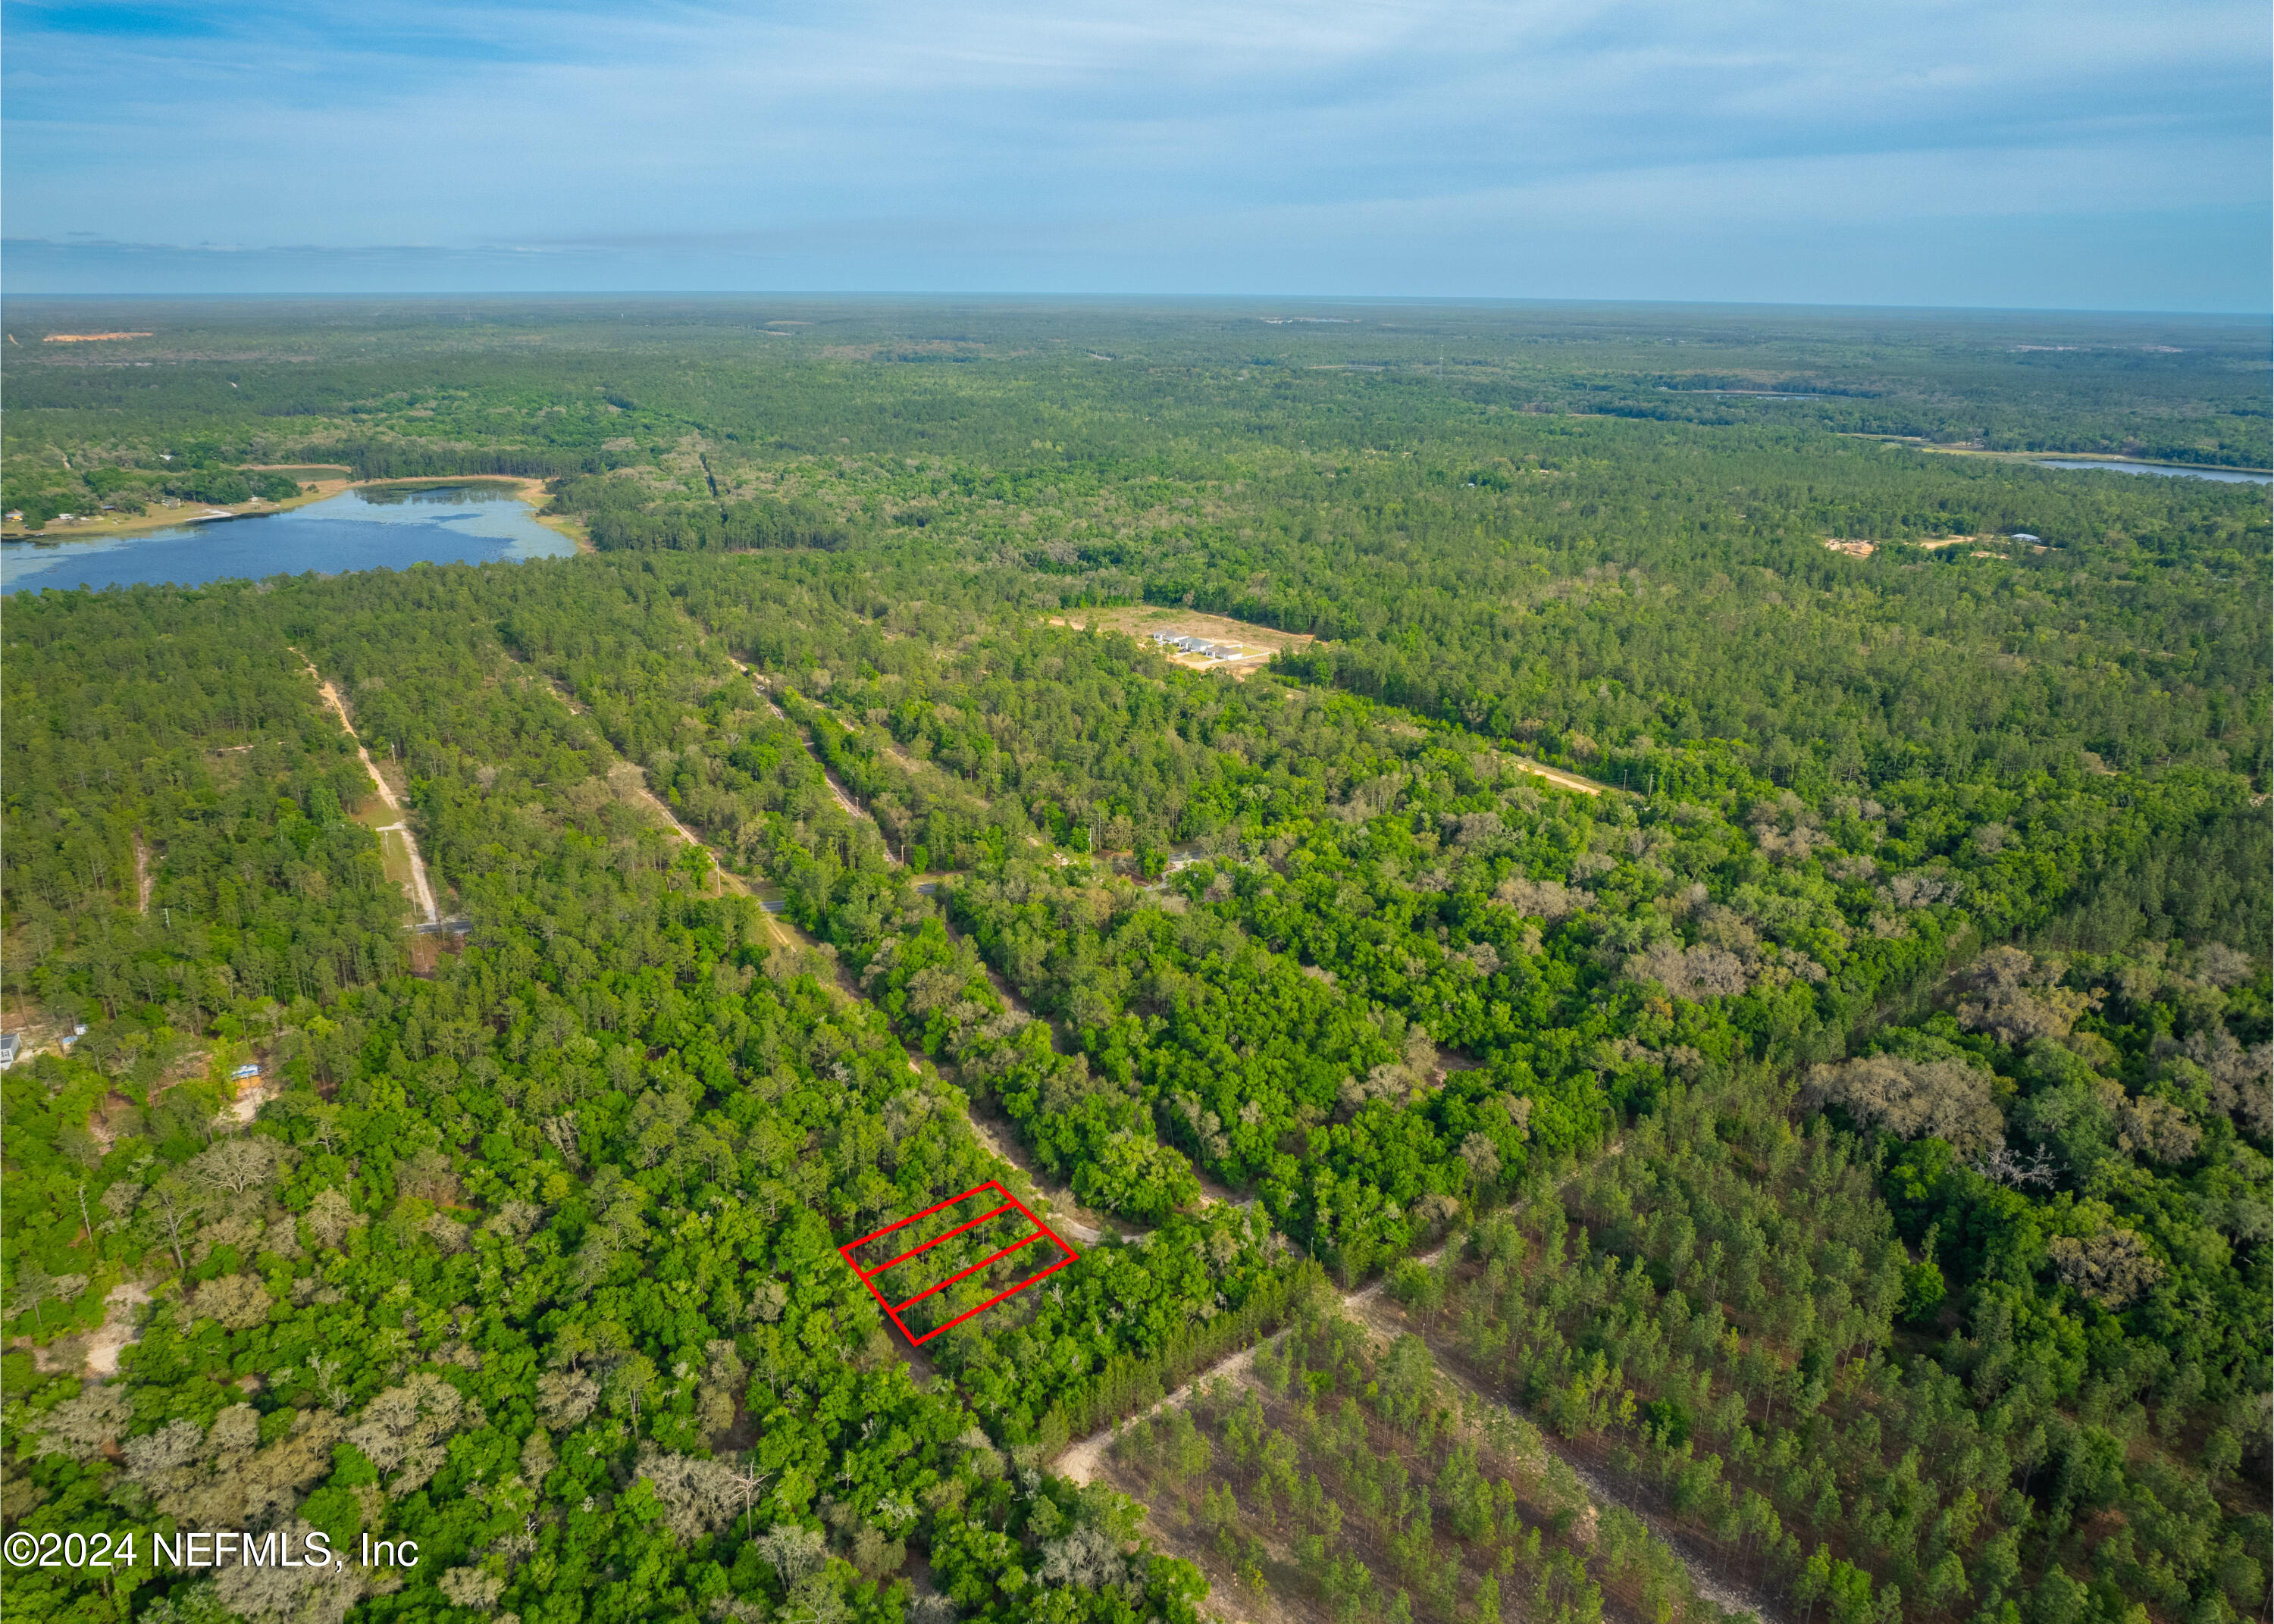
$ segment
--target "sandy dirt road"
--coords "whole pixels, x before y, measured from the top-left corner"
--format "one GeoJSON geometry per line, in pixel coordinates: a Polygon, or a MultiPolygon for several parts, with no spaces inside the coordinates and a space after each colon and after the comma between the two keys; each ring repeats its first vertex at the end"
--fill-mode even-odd
{"type": "MultiPolygon", "coordinates": [[[[343,703],[335,686],[322,677],[314,665],[297,647],[292,647],[344,732],[355,742],[358,756],[382,803],[401,816],[403,808],[353,728],[343,703]]],[[[400,816],[397,822],[377,828],[379,835],[396,834],[401,838],[408,859],[410,878],[407,890],[410,900],[429,928],[440,924],[440,915],[435,895],[407,818],[400,816]]]]}

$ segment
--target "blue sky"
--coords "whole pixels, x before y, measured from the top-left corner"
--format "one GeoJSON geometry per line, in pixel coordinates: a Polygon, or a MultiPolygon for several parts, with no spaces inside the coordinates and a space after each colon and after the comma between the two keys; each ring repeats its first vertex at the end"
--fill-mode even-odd
{"type": "Polygon", "coordinates": [[[1587,297],[2263,312],[2270,305],[2270,11],[2262,0],[2140,5],[2094,0],[1865,5],[1718,1],[1328,4],[844,0],[832,4],[48,4],[5,0],[1,228],[10,292],[776,289],[1587,297]]]}

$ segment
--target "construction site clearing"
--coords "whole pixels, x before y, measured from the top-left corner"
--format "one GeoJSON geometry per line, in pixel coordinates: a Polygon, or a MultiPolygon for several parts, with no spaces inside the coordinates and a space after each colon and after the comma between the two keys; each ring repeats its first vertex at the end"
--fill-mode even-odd
{"type": "Polygon", "coordinates": [[[1286,632],[1218,615],[1177,608],[1079,609],[1050,619],[1051,623],[1092,629],[1118,631],[1155,646],[1174,664],[1187,669],[1223,671],[1239,680],[1265,666],[1280,650],[1305,647],[1316,640],[1308,634],[1286,632]]]}

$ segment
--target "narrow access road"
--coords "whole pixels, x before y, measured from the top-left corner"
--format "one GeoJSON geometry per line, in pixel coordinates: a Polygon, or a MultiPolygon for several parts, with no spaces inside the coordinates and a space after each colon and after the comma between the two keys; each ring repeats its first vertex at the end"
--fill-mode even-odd
{"type": "MultiPolygon", "coordinates": [[[[347,736],[356,742],[358,755],[383,804],[401,815],[405,810],[380,773],[351,725],[338,692],[297,647],[286,645],[303,660],[304,665],[347,736]]],[[[406,817],[399,817],[397,822],[378,829],[379,835],[400,834],[407,855],[411,878],[406,890],[415,908],[424,914],[423,923],[432,929],[440,924],[438,905],[425,865],[406,817]]]]}
{"type": "Polygon", "coordinates": [[[410,892],[416,906],[425,915],[424,921],[430,928],[440,924],[439,908],[412,832],[406,822],[400,822],[379,827],[376,832],[381,835],[396,834],[402,838],[410,869],[410,892]]]}
{"type": "Polygon", "coordinates": [[[1519,756],[1502,751],[1502,756],[1525,772],[1540,777],[1560,786],[1592,795],[1599,795],[1604,793],[1606,786],[1519,756]]]}
{"type": "MultiPolygon", "coordinates": [[[[1603,1475],[1589,1460],[1563,1447],[1550,1433],[1532,1424],[1542,1447],[1570,1468],[1593,1505],[1618,1505],[1635,1514],[1682,1563],[1698,1594],[1725,1612],[1773,1620],[1781,1615],[1764,1596],[1724,1576],[1696,1542],[1629,1491],[1603,1475]]],[[[1491,1412],[1529,1421],[1522,1413],[1449,1364],[1429,1337],[1404,1321],[1402,1313],[1382,1302],[1385,1281],[1343,1296],[1340,1305],[1374,1342],[1393,1342],[1407,1333],[1421,1335],[1440,1380],[1460,1395],[1472,1415],[1491,1412]]],[[[1284,1330],[1239,1350],[1198,1374],[1142,1414],[1149,1417],[1187,1404],[1201,1387],[1214,1380],[1240,1381],[1251,1374],[1258,1350],[1285,1336],[1284,1330]]],[[[1075,1442],[1051,1464],[1050,1470],[1084,1485],[1100,1478],[1112,1441],[1138,1417],[1133,1417],[1075,1442]]],[[[1442,1249],[1414,1260],[1428,1266],[1442,1257],[1442,1249]]]]}
{"type": "MultiPolygon", "coordinates": [[[[1028,1159],[995,1132],[993,1125],[971,1110],[967,1098],[966,1118],[975,1139],[998,1160],[1028,1176],[1044,1214],[1085,1244],[1095,1244],[1104,1231],[1074,1215],[1082,1210],[1068,1191],[1048,1184],[1028,1159]]],[[[717,853],[678,820],[668,806],[648,787],[644,772],[634,763],[619,759],[609,777],[644,801],[679,838],[708,853],[721,883],[741,894],[749,894],[749,883],[728,869],[717,853]]],[[[809,947],[814,944],[793,925],[767,911],[764,915],[770,932],[785,946],[809,947]]],[[[869,1001],[841,964],[837,972],[837,986],[847,998],[858,1004],[869,1001]]],[[[832,787],[850,813],[867,816],[832,778],[832,787]]],[[[917,1050],[903,1042],[910,1072],[924,1076],[917,1050]]],[[[574,710],[578,708],[554,687],[552,691],[574,710]]],[[[1117,1231],[1125,1241],[1139,1242],[1143,1237],[1117,1231]]],[[[768,698],[766,703],[779,718],[787,721],[768,698]]],[[[926,1373],[931,1369],[927,1360],[919,1367],[926,1373]]],[[[766,697],[763,687],[757,688],[761,697],[766,697]]],[[[749,668],[734,662],[748,675],[749,668]]]]}
{"type": "Polygon", "coordinates": [[[719,860],[717,853],[677,819],[666,802],[656,795],[645,781],[644,772],[633,763],[620,760],[609,771],[610,781],[643,801],[679,839],[704,852],[712,860],[713,872],[723,889],[746,895],[749,889],[746,881],[726,867],[719,860]]]}
{"type": "MultiPolygon", "coordinates": [[[[680,822],[666,802],[654,793],[647,783],[644,771],[620,756],[607,774],[611,786],[644,803],[675,838],[706,853],[712,860],[713,872],[720,889],[744,895],[752,894],[749,882],[725,864],[719,853],[680,822]]],[[[798,934],[768,910],[761,909],[770,936],[779,946],[804,946],[798,934]]],[[[531,669],[531,674],[573,715],[587,715],[587,710],[563,690],[558,680],[531,669]]],[[[614,748],[603,738],[600,742],[614,754],[614,748]]]]}
{"type": "MultiPolygon", "coordinates": [[[[1107,1231],[1111,1221],[1107,1216],[1087,1211],[1066,1187],[1047,1181],[1023,1151],[975,1110],[967,1109],[967,1118],[975,1135],[992,1154],[1027,1176],[1050,1220],[1084,1244],[1096,1244],[1107,1231]]],[[[821,767],[833,793],[848,814],[875,823],[873,818],[830,773],[806,729],[795,728],[807,749],[821,767]]],[[[1003,977],[982,960],[982,969],[995,990],[1014,1013],[1027,1021],[1038,1019],[1003,977]]],[[[792,726],[751,667],[728,655],[734,666],[751,680],[755,691],[775,718],[792,726]]],[[[1146,1236],[1113,1226],[1111,1230],[1126,1243],[1140,1244],[1146,1236]]],[[[916,1049],[903,1040],[912,1070],[920,1071],[916,1049]]],[[[943,923],[952,936],[961,939],[943,916],[943,923]]],[[[887,858],[898,863],[887,846],[887,858]]]]}
{"type": "MultiPolygon", "coordinates": [[[[801,727],[796,729],[806,749],[822,771],[825,780],[841,808],[850,816],[869,822],[882,831],[872,815],[866,810],[839,780],[819,752],[808,730],[801,727]]],[[[752,682],[753,688],[775,718],[787,723],[786,716],[752,668],[729,654],[729,661],[752,682]]],[[[885,853],[888,861],[898,867],[901,860],[892,851],[889,842],[885,842],[885,853]]]]}

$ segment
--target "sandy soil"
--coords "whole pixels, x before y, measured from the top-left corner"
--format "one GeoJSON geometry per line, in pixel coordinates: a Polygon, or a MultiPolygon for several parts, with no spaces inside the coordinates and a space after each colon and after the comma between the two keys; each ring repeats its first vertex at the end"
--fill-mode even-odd
{"type": "Polygon", "coordinates": [[[18,1034],[23,1044],[17,1064],[27,1064],[35,1055],[56,1049],[60,1038],[70,1031],[73,1022],[60,1019],[31,999],[19,994],[12,1013],[0,1007],[0,1028],[18,1034]]]}
{"type": "MultiPolygon", "coordinates": [[[[1152,1417],[1188,1402],[1195,1391],[1215,1379],[1237,1380],[1251,1372],[1257,1350],[1284,1337],[1284,1331],[1232,1354],[1203,1371],[1142,1414],[1152,1417]]],[[[1052,1470],[1078,1483],[1092,1482],[1113,1440],[1139,1417],[1133,1416],[1075,1442],[1053,1464],[1052,1470]]],[[[1344,1310],[1361,1316],[1367,1304],[1383,1294],[1386,1278],[1342,1297],[1344,1310]]],[[[1442,1254],[1442,1248],[1417,1259],[1425,1266],[1434,1263],[1442,1254]]]]}
{"type": "Polygon", "coordinates": [[[87,1342],[84,1374],[104,1379],[117,1374],[120,1354],[139,1339],[133,1335],[132,1321],[135,1309],[151,1301],[149,1292],[138,1283],[129,1281],[113,1288],[105,1298],[106,1316],[87,1342]]]}
{"type": "MultiPolygon", "coordinates": [[[[639,802],[653,813],[675,838],[709,852],[712,860],[715,882],[723,891],[742,895],[756,895],[755,890],[745,877],[733,871],[719,855],[675,817],[666,803],[653,793],[646,783],[644,773],[632,763],[620,760],[609,771],[609,780],[619,794],[639,802]]],[[[813,946],[793,925],[768,911],[764,916],[770,936],[779,946],[813,946]]],[[[584,709],[548,679],[544,688],[574,714],[584,714],[584,709]]],[[[840,970],[840,983],[849,988],[840,970]]]]}
{"type": "MultiPolygon", "coordinates": [[[[1123,1430],[1140,1417],[1133,1416],[1125,1421],[1075,1442],[1052,1463],[1052,1472],[1081,1485],[1096,1481],[1103,1469],[1107,1451],[1123,1430]]],[[[1284,1337],[1284,1331],[1242,1350],[1197,1375],[1142,1413],[1148,1418],[1188,1403],[1197,1390],[1211,1380],[1238,1381],[1250,1372],[1258,1350],[1284,1337]]]]}
{"type": "Polygon", "coordinates": [[[1562,787],[1589,794],[1601,794],[1607,786],[1504,750],[1494,751],[1496,758],[1530,774],[1540,777],[1562,787]]]}
{"type": "Polygon", "coordinates": [[[1096,1244],[1109,1229],[1126,1242],[1141,1243],[1145,1235],[1124,1230],[1106,1217],[1084,1207],[1066,1190],[1046,1180],[1035,1168],[1028,1155],[998,1124],[973,1109],[968,1116],[974,1136],[999,1160],[1024,1174],[1036,1193],[1039,1214],[1055,1228],[1084,1244],[1096,1244]]]}
{"type": "Polygon", "coordinates": [[[133,836],[139,911],[146,917],[150,911],[154,884],[154,877],[151,869],[149,850],[139,831],[133,836]]]}
{"type": "MultiPolygon", "coordinates": [[[[1039,1198],[1044,1215],[1074,1238],[1085,1244],[1095,1244],[1109,1229],[1126,1241],[1137,1242],[1144,1237],[1116,1225],[1109,1217],[1084,1207],[1067,1189],[1046,1179],[1004,1128],[974,1110],[968,1116],[975,1136],[997,1157],[1025,1174],[1039,1198]]],[[[1014,1012],[1029,1021],[1037,1018],[998,974],[983,964],[983,970],[998,994],[1014,1012]]],[[[849,815],[865,818],[870,816],[822,764],[832,792],[849,815]]],[[[787,720],[761,683],[756,687],[775,718],[787,720]]],[[[818,763],[821,760],[808,735],[804,741],[818,763]]],[[[913,1050],[909,1051],[911,1070],[919,1070],[913,1050]]],[[[738,668],[756,678],[748,666],[735,660],[738,668]]]]}
{"type": "MultiPolygon", "coordinates": [[[[1602,1503],[1628,1504],[1681,1554],[1700,1594],[1728,1611],[1771,1616],[1756,1598],[1725,1584],[1651,1512],[1618,1491],[1587,1462],[1559,1448],[1556,1453],[1570,1463],[1588,1493],[1602,1503]]],[[[1083,1211],[1066,1191],[1052,1189],[1037,1177],[1028,1158],[991,1123],[974,1113],[968,1117],[975,1138],[1000,1160],[1024,1173],[1040,1194],[1051,1222],[1084,1244],[1097,1241],[1108,1219],[1083,1211]]],[[[1126,1420],[1075,1441],[1052,1464],[1051,1470],[1083,1485],[1111,1477],[1109,1449],[1126,1420]]],[[[1401,1310],[1384,1299],[1386,1278],[1343,1297],[1342,1306],[1374,1336],[1391,1340],[1411,1329],[1401,1310]]],[[[1259,1342],[1238,1351],[1183,1385],[1145,1413],[1151,1416],[1187,1402],[1210,1380],[1242,1380],[1251,1374],[1259,1342]]],[[[1277,1624],[1291,1616],[1273,1595],[1257,1598],[1219,1585],[1208,1604],[1209,1615],[1221,1619],[1250,1618],[1277,1624]]],[[[680,838],[696,846],[704,844],[649,790],[637,767],[624,762],[611,775],[623,775],[680,838]]],[[[1478,1405],[1509,1409],[1449,1366],[1441,1355],[1435,1361],[1441,1375],[1478,1405]]],[[[1600,793],[1602,786],[1514,757],[1526,770],[1585,793],[1600,793]]],[[[1163,1548],[1202,1560],[1190,1539],[1155,1525],[1154,1536],[1163,1548]]],[[[1037,1019],[1005,981],[989,967],[990,982],[1014,1011],[1037,1019]]],[[[868,816],[832,777],[832,788],[850,814],[868,816]]],[[[718,873],[741,891],[748,888],[721,866],[718,873]]],[[[922,1073],[914,1053],[907,1059],[912,1072],[922,1073]]],[[[1425,1265],[1435,1262],[1442,1250],[1418,1259],[1425,1265]]],[[[1203,1199],[1228,1199],[1228,1192],[1215,1191],[1203,1199]]],[[[1620,1154],[1615,1143],[1606,1154],[1620,1154]]]]}
{"type": "MultiPolygon", "coordinates": [[[[1201,1609],[1204,1617],[1245,1624],[1305,1624],[1319,1616],[1278,1586],[1258,1595],[1236,1584],[1216,1553],[1193,1528],[1172,1525],[1158,1510],[1144,1485],[1123,1475],[1111,1457],[1111,1444],[1135,1417],[1075,1442],[1050,1465],[1052,1472],[1082,1485],[1101,1481],[1130,1495],[1148,1508],[1144,1529],[1157,1549],[1193,1562],[1209,1577],[1211,1591],[1201,1609]]],[[[1261,1348],[1284,1339],[1284,1331],[1232,1354],[1187,1381],[1146,1412],[1151,1417],[1189,1403],[1198,1390],[1214,1380],[1237,1385],[1253,1381],[1254,1359],[1261,1348]]],[[[1344,1308],[1355,1310],[1382,1290],[1381,1282],[1344,1297],[1344,1308]]],[[[1289,1550],[1277,1541],[1270,1541],[1271,1555],[1281,1564],[1290,1560],[1289,1550]]]]}
{"type": "Polygon", "coordinates": [[[609,770],[609,780],[620,795],[644,802],[681,841],[711,853],[717,882],[723,889],[740,894],[750,894],[748,882],[727,868],[706,844],[676,818],[667,803],[655,794],[646,783],[644,773],[635,763],[621,760],[609,770]]]}
{"type": "MultiPolygon", "coordinates": [[[[974,1114],[974,1129],[998,1156],[1019,1168],[1060,1212],[1072,1214],[1065,1226],[1079,1238],[1094,1243],[1108,1228],[1132,1243],[1142,1239],[1142,1232],[1133,1233],[1115,1223],[1110,1217],[1084,1207],[1065,1188],[1048,1183],[1006,1137],[974,1114]]],[[[1000,973],[983,961],[981,966],[991,987],[1013,1012],[1028,1021],[1041,1019],[1000,973]]],[[[870,814],[830,773],[807,734],[805,745],[823,769],[833,794],[850,815],[873,821],[870,814]]],[[[1231,1192],[1201,1174],[1202,1204],[1239,1204],[1231,1192]]],[[[787,720],[760,682],[757,689],[776,718],[787,720]]],[[[1047,1023],[1055,1047],[1068,1053],[1055,1026],[1047,1023]]],[[[931,764],[902,761],[905,767],[938,770],[931,764]]],[[[1072,861],[1062,853],[1052,853],[1060,867],[1072,861]]],[[[951,936],[960,939],[953,926],[942,919],[951,936]]],[[[749,667],[736,660],[737,667],[756,679],[749,667]]],[[[896,865],[900,861],[887,848],[887,858],[896,865]]],[[[945,872],[929,878],[953,877],[945,872]]]]}
{"type": "Polygon", "coordinates": [[[406,823],[397,823],[379,827],[377,832],[382,835],[394,834],[400,837],[408,861],[410,876],[410,893],[414,905],[424,915],[424,922],[432,926],[440,922],[439,910],[422,858],[416,846],[415,836],[406,823]]]}
{"type": "Polygon", "coordinates": [[[252,1079],[249,1086],[241,1086],[228,1109],[227,1115],[241,1124],[250,1125],[257,1116],[259,1109],[271,1096],[269,1088],[265,1079],[252,1079]]]}
{"type": "MultiPolygon", "coordinates": [[[[1065,1188],[1044,1178],[1004,1127],[974,1109],[967,1115],[974,1134],[996,1158],[1023,1173],[1037,1197],[1041,1212],[1054,1226],[1084,1244],[1096,1243],[1109,1229],[1126,1241],[1140,1242],[1144,1237],[1113,1223],[1109,1217],[1084,1207],[1065,1188]]],[[[998,974],[982,966],[991,984],[1011,1009],[1029,1020],[1036,1018],[998,974]]],[[[833,793],[849,815],[865,818],[870,816],[822,765],[833,793]]],[[[733,660],[736,667],[752,679],[758,695],[776,719],[787,720],[751,668],[740,660],[733,660]]],[[[910,1070],[922,1074],[916,1050],[908,1048],[910,1070]]],[[[808,748],[820,761],[809,737],[804,738],[808,748]]],[[[857,997],[860,994],[847,981],[847,990],[857,997]]]]}
{"type": "MultiPolygon", "coordinates": [[[[1279,650],[1302,648],[1317,641],[1311,635],[1289,633],[1227,617],[1160,606],[1077,610],[1048,618],[1048,623],[1119,631],[1144,642],[1156,633],[1204,637],[1217,643],[1240,645],[1244,651],[1237,660],[1212,660],[1180,653],[1170,656],[1172,663],[1188,669],[1226,671],[1240,680],[1264,666],[1279,650]]],[[[1523,770],[1567,788],[1591,794],[1602,793],[1603,786],[1504,751],[1499,754],[1523,770]]]]}
{"type": "Polygon", "coordinates": [[[121,514],[83,515],[66,524],[53,524],[35,532],[18,527],[1,532],[7,539],[58,543],[91,541],[171,528],[213,515],[241,515],[282,512],[309,505],[347,487],[345,481],[320,484],[316,491],[279,502],[256,501],[223,505],[186,501],[173,508],[155,508],[140,515],[121,514]]]}

